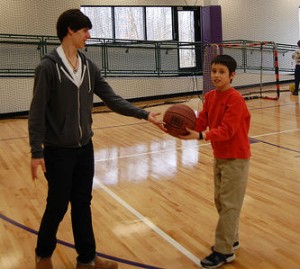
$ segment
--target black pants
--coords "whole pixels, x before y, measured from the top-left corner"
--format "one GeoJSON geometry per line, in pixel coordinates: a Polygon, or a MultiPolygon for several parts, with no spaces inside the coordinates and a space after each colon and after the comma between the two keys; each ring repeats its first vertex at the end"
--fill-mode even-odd
{"type": "Polygon", "coordinates": [[[295,68],[295,93],[298,93],[300,80],[300,65],[296,65],[295,68]]]}
{"type": "Polygon", "coordinates": [[[46,208],[41,223],[38,236],[36,251],[37,256],[42,257],[50,257],[55,249],[57,241],[56,236],[59,225],[67,211],[69,202],[71,205],[71,214],[72,226],[76,250],[78,254],[77,261],[84,263],[91,261],[95,256],[96,250],[92,222],[91,210],[90,206],[92,197],[92,189],[94,173],[94,154],[92,141],[88,144],[79,148],[67,148],[45,147],[44,151],[44,155],[46,166],[46,171],[45,175],[48,182],[48,195],[46,208]]]}

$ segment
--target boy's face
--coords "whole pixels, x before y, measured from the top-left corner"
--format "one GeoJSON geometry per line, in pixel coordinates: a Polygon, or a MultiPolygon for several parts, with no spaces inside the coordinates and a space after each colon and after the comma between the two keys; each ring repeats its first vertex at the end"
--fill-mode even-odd
{"type": "Polygon", "coordinates": [[[229,75],[229,70],[227,66],[220,64],[212,64],[211,69],[211,79],[217,91],[223,91],[228,90],[231,86],[231,81],[235,75],[235,72],[233,72],[230,74],[229,75]]]}

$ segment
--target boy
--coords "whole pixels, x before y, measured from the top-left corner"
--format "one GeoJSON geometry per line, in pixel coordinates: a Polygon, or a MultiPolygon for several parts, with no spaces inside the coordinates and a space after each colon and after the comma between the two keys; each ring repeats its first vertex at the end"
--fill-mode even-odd
{"type": "Polygon", "coordinates": [[[149,112],[132,105],[114,92],[105,80],[101,77],[99,68],[78,49],[84,48],[86,42],[90,37],[89,31],[92,27],[91,20],[78,9],[71,9],[62,13],[57,22],[57,35],[61,42],[60,46],[45,56],[37,67],[35,73],[33,98],[31,104],[29,116],[29,134],[32,158],[31,163],[31,171],[33,180],[37,179],[37,169],[41,165],[48,183],[47,205],[39,229],[36,250],[36,269],[53,269],[51,258],[57,243],[56,235],[59,225],[67,210],[69,203],[71,204],[71,216],[75,247],[78,254],[76,269],[118,269],[118,263],[96,257],[96,246],[92,223],[91,209],[92,191],[94,171],[94,159],[92,121],[93,93],[99,96],[110,109],[120,114],[150,121],[164,131],[162,123],[155,118],[159,113],[149,112]]]}
{"type": "Polygon", "coordinates": [[[232,80],[235,76],[236,62],[231,56],[225,55],[220,55],[211,61],[211,78],[213,83],[216,88],[206,94],[203,109],[199,113],[195,130],[188,129],[189,134],[179,138],[186,139],[202,139],[210,141],[213,149],[214,159],[213,169],[214,171],[214,195],[215,205],[219,215],[217,226],[215,232],[215,243],[212,249],[212,253],[201,261],[202,268],[216,268],[235,259],[234,249],[239,247],[238,231],[240,214],[245,193],[248,176],[250,153],[250,145],[248,135],[250,124],[250,115],[243,97],[231,85],[232,80]]]}

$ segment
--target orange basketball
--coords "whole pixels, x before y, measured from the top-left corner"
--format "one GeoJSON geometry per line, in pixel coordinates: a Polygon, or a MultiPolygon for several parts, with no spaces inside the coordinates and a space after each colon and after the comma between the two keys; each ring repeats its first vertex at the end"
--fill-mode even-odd
{"type": "Polygon", "coordinates": [[[186,135],[189,133],[186,129],[187,127],[191,129],[194,129],[196,125],[196,116],[194,110],[190,107],[186,105],[182,104],[176,104],[171,106],[165,111],[163,119],[165,125],[164,125],[167,130],[168,134],[173,135],[171,136],[177,137],[180,135],[186,135]]]}

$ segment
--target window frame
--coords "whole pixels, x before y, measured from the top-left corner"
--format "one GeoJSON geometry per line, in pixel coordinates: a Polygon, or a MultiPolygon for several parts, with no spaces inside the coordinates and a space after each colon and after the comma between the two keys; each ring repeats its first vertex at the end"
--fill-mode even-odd
{"type": "MultiPolygon", "coordinates": [[[[81,5],[81,7],[91,7],[89,8],[96,7],[108,7],[112,8],[112,41],[116,40],[121,41],[118,39],[116,39],[116,33],[115,12],[115,8],[133,8],[142,7],[144,16],[143,17],[144,39],[138,39],[132,41],[143,41],[154,42],[167,41],[165,40],[148,40],[147,29],[147,22],[146,13],[147,13],[146,9],[155,7],[157,8],[161,7],[162,8],[171,8],[172,24],[171,35],[173,39],[169,41],[175,41],[179,42],[178,37],[179,30],[178,21],[178,12],[183,11],[194,11],[194,39],[197,44],[201,43],[202,39],[201,30],[201,6],[159,6],[137,5],[133,6],[129,5],[112,6],[104,5],[81,5]]],[[[180,67],[180,63],[178,67],[179,74],[182,73],[185,75],[188,73],[192,74],[196,74],[198,75],[202,73],[202,59],[201,61],[202,53],[202,49],[198,47],[195,51],[195,67],[180,67]]],[[[181,61],[180,56],[178,51],[178,64],[181,61]]]]}

